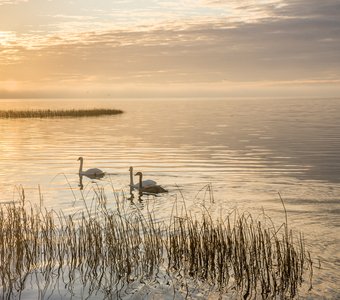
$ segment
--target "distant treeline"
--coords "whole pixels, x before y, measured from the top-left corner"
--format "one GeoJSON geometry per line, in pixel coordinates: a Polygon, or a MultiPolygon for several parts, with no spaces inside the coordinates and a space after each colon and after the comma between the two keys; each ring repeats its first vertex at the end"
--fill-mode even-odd
{"type": "Polygon", "coordinates": [[[114,115],[123,113],[123,111],[115,109],[100,109],[95,108],[93,109],[69,109],[71,110],[61,109],[54,110],[48,109],[22,110],[0,110],[0,118],[45,118],[66,117],[88,117],[95,116],[110,115],[114,115]]]}

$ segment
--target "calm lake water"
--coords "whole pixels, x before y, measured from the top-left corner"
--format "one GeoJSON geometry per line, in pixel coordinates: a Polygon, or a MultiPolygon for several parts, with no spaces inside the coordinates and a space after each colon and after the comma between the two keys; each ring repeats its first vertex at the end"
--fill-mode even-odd
{"type": "Polygon", "coordinates": [[[17,189],[20,185],[24,187],[27,199],[33,203],[39,203],[41,193],[46,207],[71,213],[78,209],[82,193],[90,193],[92,185],[99,185],[117,192],[129,194],[129,166],[133,166],[136,171],[143,171],[145,178],[153,179],[169,190],[169,194],[158,198],[148,197],[143,202],[152,205],[160,219],[166,219],[171,213],[175,200],[184,197],[190,211],[199,211],[207,198],[207,185],[212,184],[214,201],[208,203],[212,214],[235,208],[257,215],[263,210],[277,223],[284,223],[285,217],[278,192],[285,202],[291,227],[304,233],[307,247],[316,261],[320,259],[321,267],[314,270],[314,289],[309,293],[301,292],[301,298],[313,298],[340,299],[340,261],[340,99],[318,100],[314,99],[296,100],[279,99],[271,100],[131,100],[59,100],[0,100],[0,109],[63,108],[87,108],[100,107],[123,109],[124,115],[86,118],[0,120],[0,205],[19,198],[17,189]],[[79,191],[78,156],[84,156],[84,169],[97,167],[109,173],[101,181],[83,178],[84,191],[79,191]]]}

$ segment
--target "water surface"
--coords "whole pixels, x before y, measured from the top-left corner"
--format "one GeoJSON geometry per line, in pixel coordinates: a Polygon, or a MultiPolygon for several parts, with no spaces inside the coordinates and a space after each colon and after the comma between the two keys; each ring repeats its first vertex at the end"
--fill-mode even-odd
{"type": "Polygon", "coordinates": [[[319,100],[315,99],[295,100],[280,99],[189,100],[59,100],[0,100],[0,109],[13,108],[19,109],[46,108],[85,108],[100,107],[122,109],[125,113],[121,115],[85,118],[28,119],[0,120],[0,176],[1,204],[18,199],[18,186],[23,185],[28,200],[38,203],[42,197],[45,206],[71,213],[79,208],[78,199],[82,197],[79,189],[78,156],[84,156],[84,168],[99,167],[109,174],[100,181],[83,178],[84,191],[90,191],[93,185],[100,185],[120,193],[128,193],[129,175],[128,167],[133,165],[136,171],[143,171],[146,178],[155,179],[171,192],[165,197],[144,199],[158,211],[159,220],[170,215],[175,200],[183,196],[192,211],[199,211],[203,202],[207,200],[206,187],[210,183],[213,188],[214,202],[209,204],[212,213],[235,208],[257,214],[264,209],[277,223],[284,222],[284,214],[278,192],[285,202],[291,227],[303,232],[312,254],[321,261],[322,269],[315,270],[315,283],[311,296],[334,298],[340,297],[338,286],[340,261],[339,219],[340,209],[340,100],[335,99],[319,100]]]}

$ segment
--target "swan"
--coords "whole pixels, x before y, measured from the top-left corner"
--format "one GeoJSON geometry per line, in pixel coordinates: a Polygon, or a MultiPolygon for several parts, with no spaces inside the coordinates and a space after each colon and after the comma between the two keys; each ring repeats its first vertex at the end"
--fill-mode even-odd
{"type": "MultiPolygon", "coordinates": [[[[140,183],[134,184],[133,177],[133,168],[132,165],[129,169],[130,173],[130,187],[133,189],[139,189],[140,185],[140,183]]],[[[157,184],[156,181],[152,180],[148,180],[150,179],[142,181],[142,185],[143,187],[156,185],[157,184]]]]}
{"type": "Polygon", "coordinates": [[[106,174],[103,171],[97,168],[92,168],[85,171],[82,170],[83,166],[83,157],[79,157],[78,160],[80,161],[79,174],[79,175],[83,175],[88,177],[92,179],[97,178],[101,178],[106,174]]]}
{"type": "Polygon", "coordinates": [[[163,188],[159,185],[143,186],[142,176],[143,176],[142,172],[138,172],[134,175],[137,176],[139,176],[139,192],[142,193],[156,194],[161,193],[167,193],[168,191],[163,188]]]}

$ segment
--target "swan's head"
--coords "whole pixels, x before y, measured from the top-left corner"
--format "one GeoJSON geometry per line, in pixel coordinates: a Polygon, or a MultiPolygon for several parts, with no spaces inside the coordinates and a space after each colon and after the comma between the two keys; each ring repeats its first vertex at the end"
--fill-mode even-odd
{"type": "Polygon", "coordinates": [[[133,171],[133,167],[131,165],[129,168],[130,173],[131,172],[133,171]]]}
{"type": "Polygon", "coordinates": [[[142,172],[138,172],[134,175],[137,176],[142,176],[142,172]]]}
{"type": "Polygon", "coordinates": [[[82,161],[83,159],[83,157],[79,157],[78,160],[79,162],[79,160],[82,161]]]}

